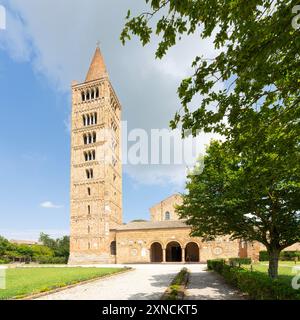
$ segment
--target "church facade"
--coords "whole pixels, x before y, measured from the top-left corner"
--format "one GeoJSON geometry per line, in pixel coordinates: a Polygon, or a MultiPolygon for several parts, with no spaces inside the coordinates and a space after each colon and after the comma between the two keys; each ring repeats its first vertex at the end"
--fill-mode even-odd
{"type": "Polygon", "coordinates": [[[190,237],[190,227],[177,216],[174,206],[182,201],[180,195],[175,194],[155,205],[150,210],[150,221],[139,221],[123,224],[122,215],[122,169],[121,146],[121,105],[110,81],[100,48],[97,47],[84,83],[72,82],[72,89],[71,168],[70,215],[71,222],[70,253],[69,264],[126,263],[205,262],[209,259],[217,258],[242,257],[248,256],[254,259],[258,259],[259,245],[230,240],[226,237],[203,243],[200,238],[190,237]]]}

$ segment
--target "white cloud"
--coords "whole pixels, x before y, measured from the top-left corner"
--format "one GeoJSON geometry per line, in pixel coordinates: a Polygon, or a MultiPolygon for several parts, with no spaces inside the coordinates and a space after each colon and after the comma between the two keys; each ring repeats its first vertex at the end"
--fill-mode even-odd
{"type": "MultiPolygon", "coordinates": [[[[176,91],[181,79],[191,74],[191,63],[195,56],[202,55],[211,59],[215,53],[211,40],[201,40],[198,35],[183,39],[178,45],[170,49],[165,58],[161,60],[155,60],[156,41],[143,48],[135,37],[123,47],[119,39],[120,34],[125,22],[125,18],[128,8],[133,9],[131,14],[142,12],[145,7],[144,2],[138,2],[131,0],[124,0],[112,3],[107,1],[89,0],[89,4],[79,0],[66,0],[62,1],[44,0],[11,0],[10,5],[14,13],[9,12],[8,25],[6,40],[0,40],[0,48],[6,50],[14,59],[29,60],[35,71],[42,75],[57,91],[70,92],[70,84],[72,80],[83,80],[87,71],[97,40],[101,40],[101,47],[112,82],[123,106],[123,119],[128,121],[129,129],[136,128],[142,128],[148,131],[153,128],[168,128],[169,122],[180,107],[180,103],[176,91]]],[[[185,178],[185,166],[160,166],[156,167],[151,166],[125,166],[125,172],[135,179],[138,183],[183,185],[185,178]]],[[[208,142],[208,138],[200,135],[199,142],[204,146],[208,142]]],[[[68,118],[63,120],[67,133],[70,128],[70,122],[68,118]]],[[[46,202],[46,208],[53,207],[52,202],[46,202]]]]}
{"type": "Polygon", "coordinates": [[[50,201],[46,201],[42,203],[39,205],[43,208],[52,209],[56,209],[63,208],[63,206],[61,205],[57,205],[53,203],[50,201]]]}

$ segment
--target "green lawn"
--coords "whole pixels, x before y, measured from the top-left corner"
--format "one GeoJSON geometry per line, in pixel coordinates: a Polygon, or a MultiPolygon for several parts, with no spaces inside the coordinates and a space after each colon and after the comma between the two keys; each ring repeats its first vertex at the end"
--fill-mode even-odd
{"type": "Polygon", "coordinates": [[[12,268],[6,270],[6,290],[0,289],[0,300],[25,296],[30,294],[43,292],[68,285],[114,273],[125,269],[117,268],[84,268],[76,267],[72,268],[64,267],[55,268],[51,267],[46,267],[44,268],[12,268]]]}
{"type": "MultiPolygon", "coordinates": [[[[290,282],[295,275],[292,270],[295,266],[299,268],[299,273],[300,271],[300,263],[295,264],[295,262],[289,261],[280,261],[279,263],[279,267],[278,271],[279,275],[279,278],[286,281],[290,283],[290,282]]],[[[266,260],[265,262],[261,262],[253,264],[253,270],[256,271],[268,274],[268,263],[266,260]]],[[[246,269],[250,269],[252,267],[249,265],[244,265],[242,266],[246,269]]]]}

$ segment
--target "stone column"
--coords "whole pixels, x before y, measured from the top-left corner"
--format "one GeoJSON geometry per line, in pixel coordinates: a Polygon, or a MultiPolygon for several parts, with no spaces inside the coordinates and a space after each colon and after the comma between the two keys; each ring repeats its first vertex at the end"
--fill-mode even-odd
{"type": "Polygon", "coordinates": [[[185,248],[182,248],[182,261],[184,264],[185,260],[185,248]]]}
{"type": "Polygon", "coordinates": [[[163,261],[161,262],[166,262],[166,249],[163,249],[163,261]]]}

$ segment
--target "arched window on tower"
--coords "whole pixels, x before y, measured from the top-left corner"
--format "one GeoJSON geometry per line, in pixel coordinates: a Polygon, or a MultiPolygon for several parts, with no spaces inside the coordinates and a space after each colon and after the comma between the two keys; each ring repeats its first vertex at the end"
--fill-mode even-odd
{"type": "Polygon", "coordinates": [[[88,196],[92,195],[91,194],[91,188],[89,186],[87,189],[88,196]]]}
{"type": "Polygon", "coordinates": [[[93,132],[92,140],[93,142],[91,143],[96,143],[96,132],[93,132]]]}
{"type": "Polygon", "coordinates": [[[88,215],[92,214],[91,213],[91,208],[89,204],[88,206],[88,215]]]}
{"type": "Polygon", "coordinates": [[[97,113],[95,113],[94,116],[94,124],[97,124],[97,113]]]}
{"type": "Polygon", "coordinates": [[[86,173],[87,179],[90,179],[90,170],[86,170],[86,173]]]}
{"type": "Polygon", "coordinates": [[[83,102],[87,99],[85,97],[85,93],[83,90],[81,93],[81,97],[83,102]]]}
{"type": "Polygon", "coordinates": [[[86,100],[90,100],[90,92],[88,89],[86,95],[86,100]]]}
{"type": "Polygon", "coordinates": [[[83,140],[85,145],[88,144],[88,139],[86,134],[83,135],[83,140]]]}
{"type": "Polygon", "coordinates": [[[165,212],[165,220],[170,220],[171,216],[170,217],[170,212],[166,211],[168,212],[165,212]]]}
{"type": "Polygon", "coordinates": [[[97,86],[96,91],[96,98],[99,98],[99,88],[97,86]]]}
{"type": "Polygon", "coordinates": [[[95,92],[93,88],[91,91],[91,99],[94,99],[95,97],[95,92]]]}

